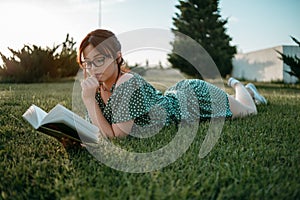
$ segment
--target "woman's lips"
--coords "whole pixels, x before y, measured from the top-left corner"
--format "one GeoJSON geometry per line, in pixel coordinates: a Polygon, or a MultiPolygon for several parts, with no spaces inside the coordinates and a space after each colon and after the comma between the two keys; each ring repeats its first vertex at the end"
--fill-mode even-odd
{"type": "Polygon", "coordinates": [[[99,79],[104,75],[102,73],[98,73],[94,75],[96,76],[95,77],[98,79],[99,79]]]}

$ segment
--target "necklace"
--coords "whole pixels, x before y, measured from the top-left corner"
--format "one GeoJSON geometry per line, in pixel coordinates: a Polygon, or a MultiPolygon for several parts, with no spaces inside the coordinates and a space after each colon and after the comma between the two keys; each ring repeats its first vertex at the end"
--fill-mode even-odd
{"type": "Polygon", "coordinates": [[[103,84],[101,84],[103,91],[110,91],[108,92],[112,93],[115,87],[116,83],[114,83],[111,88],[111,89],[108,90],[108,89],[103,86],[103,84]]]}
{"type": "Polygon", "coordinates": [[[121,73],[122,75],[122,72],[118,72],[118,74],[115,81],[112,85],[110,89],[109,90],[103,86],[103,83],[100,84],[100,86],[102,86],[103,91],[106,91],[104,92],[109,91],[111,93],[113,93],[113,91],[115,88],[117,81],[120,76],[121,73]]]}

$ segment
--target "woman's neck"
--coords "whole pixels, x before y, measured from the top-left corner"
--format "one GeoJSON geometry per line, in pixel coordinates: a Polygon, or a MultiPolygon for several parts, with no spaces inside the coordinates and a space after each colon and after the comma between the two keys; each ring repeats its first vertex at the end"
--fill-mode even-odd
{"type": "Polygon", "coordinates": [[[102,89],[107,92],[111,92],[112,93],[116,83],[120,75],[119,71],[117,69],[112,76],[106,81],[102,83],[102,89]]]}

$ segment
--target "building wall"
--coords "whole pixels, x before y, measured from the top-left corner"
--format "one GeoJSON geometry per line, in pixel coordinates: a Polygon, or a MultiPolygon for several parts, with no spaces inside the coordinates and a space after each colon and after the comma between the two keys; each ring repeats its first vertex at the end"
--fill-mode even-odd
{"type": "Polygon", "coordinates": [[[233,67],[232,76],[238,78],[248,80],[265,82],[276,81],[283,81],[283,61],[279,59],[279,54],[275,51],[283,52],[283,46],[278,46],[276,47],[270,48],[243,54],[237,54],[233,60],[233,67]]]}

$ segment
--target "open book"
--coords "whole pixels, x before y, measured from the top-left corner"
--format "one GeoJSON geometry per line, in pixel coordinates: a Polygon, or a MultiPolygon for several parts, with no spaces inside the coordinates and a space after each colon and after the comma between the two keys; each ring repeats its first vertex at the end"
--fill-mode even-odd
{"type": "Polygon", "coordinates": [[[56,138],[59,139],[65,137],[78,142],[96,143],[98,142],[99,130],[96,126],[90,123],[71,111],[58,103],[53,109],[49,111],[49,114],[37,106],[35,105],[30,106],[27,111],[23,114],[23,118],[29,122],[35,129],[41,132],[56,138]]]}

